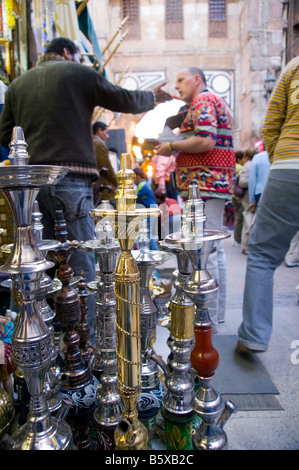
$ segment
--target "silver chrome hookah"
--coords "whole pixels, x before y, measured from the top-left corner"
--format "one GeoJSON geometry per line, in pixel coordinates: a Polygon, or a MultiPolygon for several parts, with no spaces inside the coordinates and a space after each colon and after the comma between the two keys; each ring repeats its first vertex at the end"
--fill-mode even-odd
{"type": "MultiPolygon", "coordinates": [[[[192,266],[189,257],[180,244],[174,244],[170,242],[172,236],[170,233],[160,244],[160,248],[176,255],[178,270],[173,273],[175,280],[174,282],[175,292],[170,301],[170,318],[168,324],[170,335],[167,342],[171,352],[168,359],[171,372],[170,377],[166,379],[165,384],[167,390],[162,401],[162,415],[164,419],[164,435],[168,450],[188,450],[192,449],[192,433],[198,421],[193,409],[192,404],[194,389],[194,378],[195,374],[191,366],[190,359],[191,351],[194,345],[194,331],[193,327],[195,308],[193,303],[184,290],[184,286],[192,271],[192,266]]],[[[187,207],[185,202],[182,217],[182,230],[185,230],[186,222],[186,218],[188,215],[187,207]]]]}
{"type": "Polygon", "coordinates": [[[212,343],[212,326],[208,309],[209,303],[217,293],[218,284],[206,269],[208,258],[213,249],[214,241],[230,237],[229,232],[221,230],[205,230],[205,223],[204,204],[201,198],[198,184],[190,184],[186,212],[185,227],[182,231],[171,235],[168,240],[170,244],[181,245],[190,258],[192,265],[192,273],[185,283],[184,290],[195,305],[195,315],[194,324],[195,344],[190,356],[191,363],[198,376],[200,384],[192,400],[192,408],[201,421],[192,436],[192,445],[195,450],[221,450],[227,448],[227,437],[223,427],[230,415],[236,411],[235,405],[229,401],[225,403],[220,394],[210,384],[219,362],[219,355],[212,343]]]}
{"type": "MultiPolygon", "coordinates": [[[[41,277],[39,288],[35,296],[37,304],[37,308],[52,334],[52,346],[53,356],[51,365],[45,376],[44,388],[47,398],[49,411],[52,413],[56,412],[62,405],[63,397],[61,393],[61,387],[63,379],[63,375],[57,362],[57,358],[59,347],[57,343],[56,337],[52,323],[55,317],[55,313],[50,306],[46,299],[55,295],[62,286],[61,283],[54,283],[50,276],[44,271],[41,277]]],[[[32,216],[32,228],[34,237],[38,247],[45,257],[45,259],[49,250],[57,248],[60,244],[60,242],[56,240],[43,240],[42,236],[43,226],[41,222],[42,214],[39,210],[39,205],[37,200],[34,201],[32,216]]]]}
{"type": "MultiPolygon", "coordinates": [[[[119,243],[112,229],[110,221],[104,218],[97,218],[97,211],[91,211],[90,215],[94,217],[97,222],[95,231],[97,239],[85,242],[80,248],[96,253],[99,263],[100,279],[96,284],[97,295],[96,300],[96,340],[95,361],[92,367],[101,372],[98,378],[99,382],[97,390],[97,406],[94,413],[94,424],[97,431],[97,436],[98,446],[100,450],[112,450],[115,448],[114,437],[114,431],[121,418],[123,409],[123,404],[118,391],[117,368],[117,359],[116,308],[114,271],[121,251],[119,243]]],[[[109,205],[109,201],[103,201],[99,207],[103,209],[109,205]]]]}
{"type": "Polygon", "coordinates": [[[150,242],[146,218],[142,223],[138,238],[138,250],[133,250],[132,252],[138,267],[140,275],[140,321],[141,343],[141,377],[142,391],[139,398],[138,405],[138,411],[139,419],[147,426],[149,439],[154,436],[156,423],[156,417],[160,410],[163,396],[165,391],[162,383],[159,377],[159,366],[166,378],[169,374],[168,368],[161,357],[157,355],[153,347],[156,337],[156,329],[158,317],[158,311],[153,299],[150,289],[150,282],[154,269],[171,258],[172,254],[155,250],[149,250],[150,242]]]}
{"type": "Polygon", "coordinates": [[[66,399],[55,417],[50,414],[44,389],[45,377],[53,359],[51,332],[38,310],[35,295],[39,288],[41,277],[43,272],[53,266],[53,263],[46,260],[36,244],[32,228],[32,214],[34,202],[41,187],[45,185],[56,184],[69,171],[65,168],[53,166],[39,165],[28,165],[29,156],[27,152],[27,145],[24,139],[23,130],[19,127],[14,127],[10,147],[9,159],[11,164],[0,168],[0,188],[3,192],[12,210],[15,224],[15,240],[11,252],[4,265],[0,266],[0,271],[9,274],[21,297],[21,302],[18,319],[12,339],[13,355],[16,367],[24,376],[30,395],[29,411],[26,423],[19,427],[10,439],[12,450],[60,450],[73,448],[72,433],[70,428],[64,419],[71,405],[66,399]]]}
{"type": "Polygon", "coordinates": [[[93,448],[93,443],[90,429],[93,413],[96,406],[96,393],[98,380],[93,376],[90,365],[86,360],[84,353],[80,347],[82,343],[79,334],[82,316],[82,302],[78,290],[72,282],[73,276],[73,271],[68,261],[72,255],[80,246],[79,242],[75,240],[71,241],[67,239],[67,225],[62,210],[56,210],[54,230],[55,238],[60,242],[60,246],[50,252],[57,263],[57,275],[63,286],[56,295],[54,300],[56,316],[59,321],[64,328],[63,342],[65,347],[64,357],[61,369],[65,379],[61,391],[62,395],[69,398],[73,403],[67,417],[67,421],[70,425],[73,431],[74,442],[78,450],[88,450],[93,448]]]}

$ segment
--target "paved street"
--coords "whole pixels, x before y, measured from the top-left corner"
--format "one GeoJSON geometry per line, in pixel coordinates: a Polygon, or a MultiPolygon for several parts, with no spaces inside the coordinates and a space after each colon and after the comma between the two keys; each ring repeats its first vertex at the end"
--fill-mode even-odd
{"type": "MultiPolygon", "coordinates": [[[[298,299],[295,288],[299,282],[299,267],[289,268],[283,264],[276,271],[274,281],[274,324],[272,337],[267,352],[259,354],[259,358],[266,368],[274,384],[280,393],[276,396],[283,410],[259,411],[239,411],[230,417],[225,427],[229,442],[229,449],[234,450],[299,450],[299,313],[298,299]]],[[[229,335],[236,335],[242,316],[242,300],[247,257],[241,253],[241,248],[234,246],[233,235],[224,241],[227,258],[227,267],[228,281],[226,322],[220,325],[218,334],[229,335]]],[[[164,346],[168,335],[166,329],[158,327],[157,334],[156,351],[161,354],[168,354],[167,346],[164,346]]]]}

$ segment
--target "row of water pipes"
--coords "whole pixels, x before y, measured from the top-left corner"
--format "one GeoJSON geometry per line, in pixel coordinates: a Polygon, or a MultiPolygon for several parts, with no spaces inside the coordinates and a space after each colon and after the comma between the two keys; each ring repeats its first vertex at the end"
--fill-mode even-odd
{"type": "Polygon", "coordinates": [[[146,219],[160,216],[159,209],[137,208],[134,186],[135,173],[131,170],[131,156],[122,153],[115,209],[106,201],[89,213],[95,219],[96,239],[85,242],[68,241],[63,212],[56,211],[55,240],[43,240],[41,218],[36,200],[40,188],[47,184],[57,184],[69,170],[63,167],[31,165],[22,129],[16,126],[13,131],[9,154],[10,166],[0,168],[0,188],[12,209],[15,225],[14,244],[5,248],[9,256],[0,271],[10,276],[13,292],[18,294],[19,310],[12,342],[15,369],[29,395],[28,413],[23,423],[13,426],[14,418],[13,406],[2,391],[0,407],[7,411],[1,432],[3,448],[9,450],[84,450],[96,448],[103,450],[149,450],[159,421],[167,450],[214,450],[227,448],[227,437],[223,427],[228,418],[237,409],[231,401],[225,402],[211,384],[218,365],[219,355],[212,343],[212,328],[208,310],[209,301],[217,294],[218,286],[205,267],[215,241],[230,236],[226,231],[205,229],[204,205],[197,184],[190,184],[188,200],[184,204],[180,231],[168,235],[160,243],[160,251],[150,251],[146,219]],[[154,269],[175,255],[178,269],[173,273],[174,281],[167,306],[170,354],[167,363],[155,352],[156,326],[162,312],[151,287],[151,279],[154,269]],[[75,250],[94,252],[99,262],[99,279],[87,286],[83,271],[77,280],[68,262],[75,250]],[[87,296],[96,293],[96,345],[93,358],[88,347],[89,332],[86,302],[87,296]],[[56,264],[57,277],[54,282],[45,272],[56,264]],[[49,307],[48,298],[53,299],[54,308],[49,307]],[[133,248],[137,238],[138,249],[133,248]]]}

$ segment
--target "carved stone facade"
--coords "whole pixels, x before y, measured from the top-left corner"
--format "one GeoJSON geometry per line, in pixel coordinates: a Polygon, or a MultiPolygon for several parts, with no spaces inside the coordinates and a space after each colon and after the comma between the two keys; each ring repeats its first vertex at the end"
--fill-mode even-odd
{"type": "MultiPolygon", "coordinates": [[[[250,146],[259,138],[269,96],[265,90],[265,81],[270,71],[277,77],[284,64],[286,39],[283,27],[287,25],[287,3],[279,0],[97,0],[89,0],[88,6],[102,51],[118,29],[125,15],[130,11],[132,20],[128,19],[103,57],[103,62],[113,53],[106,71],[109,80],[115,83],[124,75],[122,86],[133,88],[148,89],[165,79],[167,83],[166,90],[175,95],[174,85],[178,71],[187,66],[199,66],[207,74],[209,86],[224,96],[230,107],[233,115],[235,149],[244,149],[250,146]],[[121,39],[130,27],[125,39],[121,39]],[[120,40],[120,46],[113,52],[120,40]]],[[[124,127],[129,148],[135,125],[142,116],[115,116],[110,127],[124,127]]],[[[111,122],[111,114],[106,120],[111,122]]]]}

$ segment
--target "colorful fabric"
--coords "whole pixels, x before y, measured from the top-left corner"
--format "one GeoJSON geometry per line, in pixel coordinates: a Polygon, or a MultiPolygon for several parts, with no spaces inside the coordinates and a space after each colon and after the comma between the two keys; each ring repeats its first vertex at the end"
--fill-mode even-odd
{"type": "Polygon", "coordinates": [[[154,168],[154,179],[156,184],[158,185],[165,186],[166,181],[170,179],[170,174],[175,170],[176,164],[176,159],[174,155],[168,156],[170,157],[157,154],[155,154],[152,158],[151,162],[154,168]]]}
{"type": "Polygon", "coordinates": [[[215,146],[213,150],[201,153],[193,154],[181,152],[177,157],[176,164],[176,172],[177,188],[182,197],[187,197],[188,186],[192,180],[196,180],[203,196],[229,199],[233,193],[236,161],[233,146],[232,126],[231,117],[228,108],[223,100],[216,95],[204,89],[204,91],[196,96],[192,102],[187,115],[181,126],[181,136],[185,139],[195,135],[202,137],[211,136],[216,142],[215,146]]]}
{"type": "Polygon", "coordinates": [[[197,181],[202,197],[216,197],[228,199],[233,194],[235,178],[235,173],[234,152],[228,152],[224,150],[214,148],[212,151],[206,152],[199,154],[192,154],[180,153],[177,159],[176,178],[177,188],[180,193],[181,197],[187,198],[188,188],[191,181],[197,181]]]}

